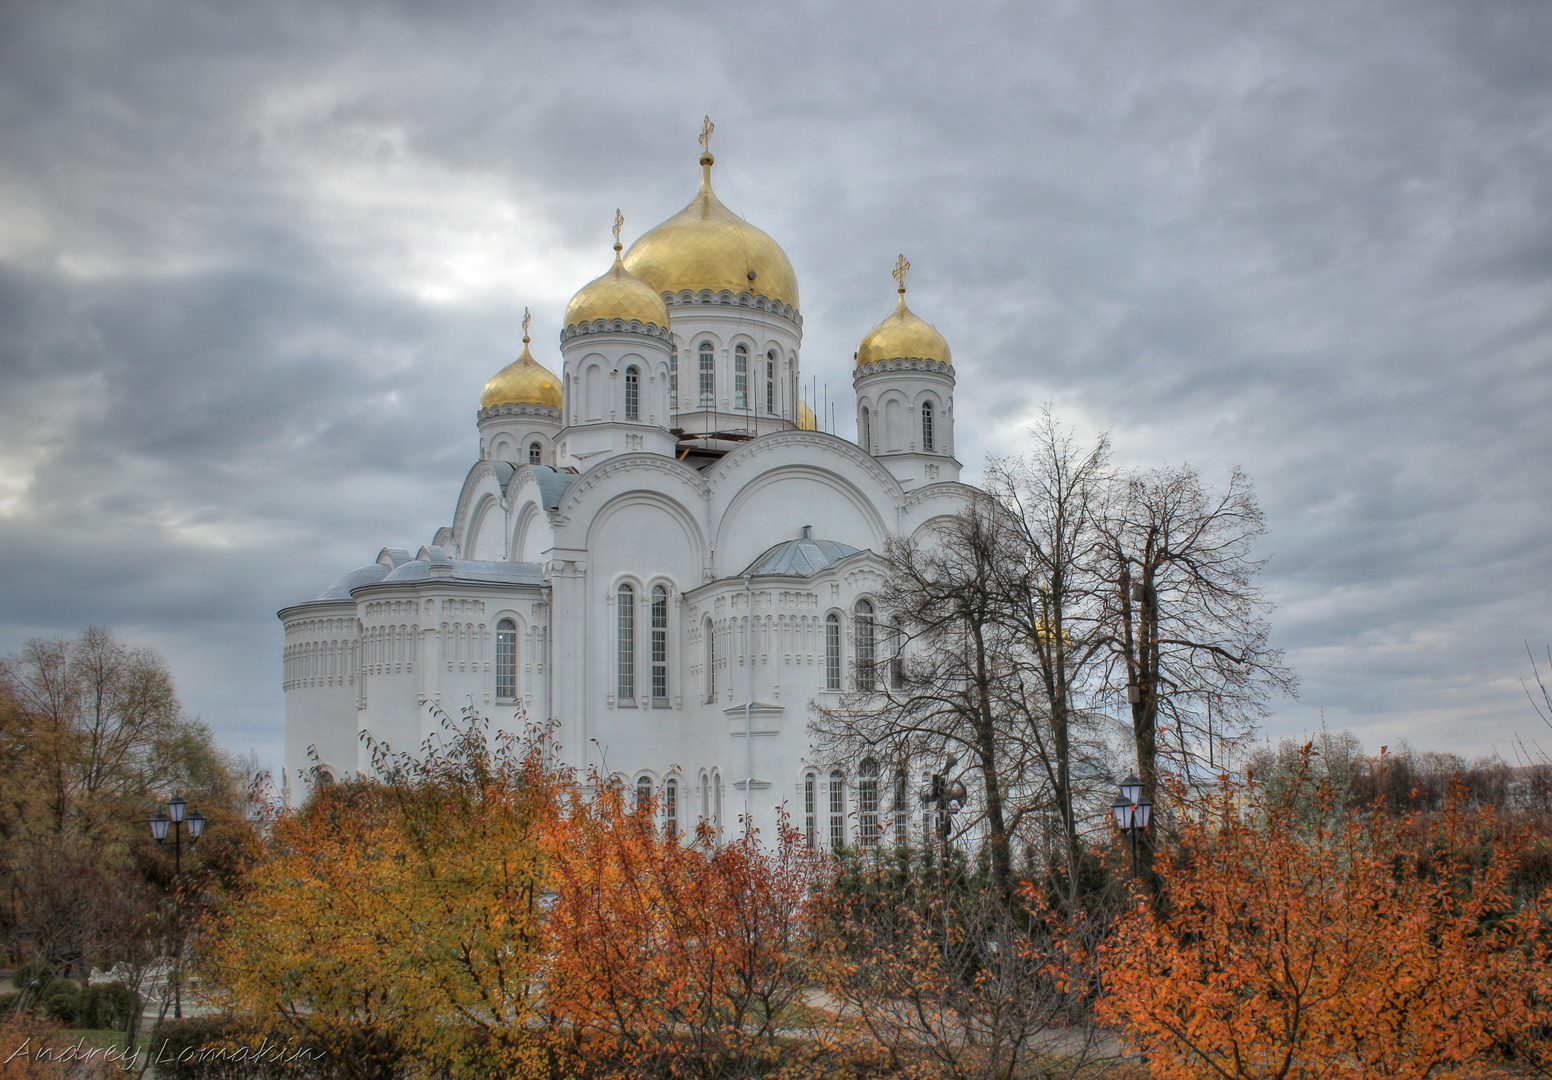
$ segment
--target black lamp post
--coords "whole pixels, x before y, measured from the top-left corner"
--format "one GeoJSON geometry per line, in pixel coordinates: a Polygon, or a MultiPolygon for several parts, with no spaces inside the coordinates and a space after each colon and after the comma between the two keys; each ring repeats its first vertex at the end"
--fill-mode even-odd
{"type": "Polygon", "coordinates": [[[1135,775],[1130,775],[1120,784],[1120,795],[1112,806],[1117,824],[1130,843],[1133,878],[1137,878],[1139,872],[1138,863],[1138,839],[1140,834],[1148,828],[1151,818],[1152,802],[1143,796],[1143,786],[1135,775]]]}
{"type": "MultiPolygon", "coordinates": [[[[935,806],[937,816],[936,820],[939,843],[944,929],[944,956],[948,956],[950,944],[949,898],[951,874],[949,855],[952,816],[964,805],[968,795],[965,785],[957,779],[950,779],[944,774],[932,774],[929,789],[921,793],[922,802],[935,806]]],[[[957,758],[948,757],[946,770],[952,770],[957,764],[957,758]]]]}
{"type": "Polygon", "coordinates": [[[177,880],[181,873],[181,849],[183,845],[182,829],[187,824],[188,842],[191,847],[203,834],[206,818],[197,811],[187,813],[187,802],[180,796],[176,796],[168,802],[165,812],[160,809],[149,821],[152,837],[161,845],[167,841],[170,827],[175,858],[174,885],[175,921],[179,924],[174,943],[174,1004],[175,1018],[181,1019],[181,911],[178,906],[177,880]]]}

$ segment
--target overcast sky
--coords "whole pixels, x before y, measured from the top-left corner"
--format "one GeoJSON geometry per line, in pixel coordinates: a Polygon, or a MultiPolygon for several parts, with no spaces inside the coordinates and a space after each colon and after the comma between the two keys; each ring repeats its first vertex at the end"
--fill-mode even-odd
{"type": "Polygon", "coordinates": [[[1326,723],[1380,743],[1479,754],[1545,735],[1520,686],[1552,623],[1552,6],[1542,2],[1087,2],[802,4],[169,2],[0,3],[0,652],[98,623],[168,656],[184,700],[231,747],[277,758],[283,731],[278,608],[310,597],[388,544],[417,548],[450,519],[461,478],[478,453],[474,416],[483,381],[516,356],[523,306],[534,308],[535,354],[557,368],[559,318],[571,293],[607,266],[613,210],[624,209],[627,240],[678,210],[695,192],[701,115],[715,119],[719,194],[786,247],[802,284],[805,376],[818,375],[852,435],[849,367],[858,340],[892,307],[895,254],[912,260],[912,307],[946,334],[956,357],[960,456],[973,479],[987,453],[1011,454],[1043,401],[1082,432],[1110,431],[1124,463],[1192,463],[1216,484],[1237,464],[1252,476],[1270,528],[1262,546],[1275,640],[1303,682],[1301,700],[1274,703],[1274,739],[1326,723]]]}

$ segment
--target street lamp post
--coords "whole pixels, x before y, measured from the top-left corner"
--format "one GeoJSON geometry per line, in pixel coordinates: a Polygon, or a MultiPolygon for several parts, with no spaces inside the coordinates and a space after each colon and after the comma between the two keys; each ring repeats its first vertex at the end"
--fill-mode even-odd
{"type": "Polygon", "coordinates": [[[176,795],[167,805],[166,810],[159,810],[149,821],[152,835],[159,845],[167,842],[170,830],[175,859],[174,880],[174,911],[176,930],[174,945],[174,1013],[176,1019],[182,1019],[181,1000],[181,905],[178,892],[178,880],[181,875],[181,851],[183,844],[183,827],[187,825],[188,843],[191,847],[203,835],[206,819],[199,811],[187,812],[187,801],[176,795]]]}
{"type": "Polygon", "coordinates": [[[957,779],[949,779],[946,774],[957,766],[957,758],[949,757],[945,774],[932,774],[929,788],[921,794],[922,801],[935,807],[940,856],[940,870],[944,927],[944,955],[947,960],[950,947],[949,895],[951,882],[949,856],[952,816],[963,806],[968,794],[965,785],[957,779]]]}
{"type": "Polygon", "coordinates": [[[1130,775],[1120,784],[1120,794],[1112,806],[1117,824],[1130,843],[1133,879],[1137,878],[1139,873],[1138,858],[1138,842],[1140,834],[1146,830],[1150,824],[1152,804],[1143,794],[1143,785],[1135,775],[1130,775]]]}

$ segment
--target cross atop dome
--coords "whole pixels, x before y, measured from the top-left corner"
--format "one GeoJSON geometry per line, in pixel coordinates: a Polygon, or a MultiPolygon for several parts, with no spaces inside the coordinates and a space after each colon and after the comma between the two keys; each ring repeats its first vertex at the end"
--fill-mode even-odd
{"type": "Polygon", "coordinates": [[[905,281],[910,268],[910,264],[902,253],[900,254],[892,274],[897,282],[898,292],[903,295],[906,290],[905,281]]]}

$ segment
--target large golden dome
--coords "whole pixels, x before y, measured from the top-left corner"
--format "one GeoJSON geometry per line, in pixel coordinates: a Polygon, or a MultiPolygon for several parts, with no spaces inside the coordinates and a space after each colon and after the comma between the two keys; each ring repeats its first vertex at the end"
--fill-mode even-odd
{"type": "Polygon", "coordinates": [[[699,192],[683,210],[638,238],[625,255],[625,269],[660,293],[677,293],[683,290],[746,292],[798,307],[798,289],[795,273],[784,251],[772,238],[725,207],[712,190],[710,176],[714,157],[709,153],[702,154],[703,178],[699,192]]]}
{"type": "Polygon", "coordinates": [[[523,352],[516,361],[504,368],[488,381],[481,395],[480,403],[481,409],[510,404],[528,404],[552,407],[558,410],[562,408],[562,392],[558,377],[536,361],[529,348],[529,338],[525,332],[523,352]]]}
{"type": "Polygon", "coordinates": [[[917,358],[951,364],[951,354],[947,342],[936,329],[910,311],[905,302],[905,289],[903,285],[898,289],[899,301],[896,310],[876,326],[863,340],[856,354],[856,366],[861,367],[878,361],[917,358]]]}
{"type": "Polygon", "coordinates": [[[665,330],[669,325],[669,315],[659,292],[634,276],[622,265],[620,244],[616,241],[614,263],[610,270],[578,291],[569,302],[563,321],[567,327],[600,319],[608,320],[621,319],[628,323],[633,319],[665,330]]]}

